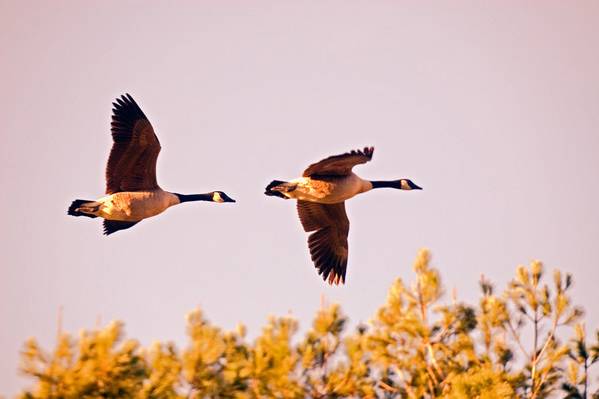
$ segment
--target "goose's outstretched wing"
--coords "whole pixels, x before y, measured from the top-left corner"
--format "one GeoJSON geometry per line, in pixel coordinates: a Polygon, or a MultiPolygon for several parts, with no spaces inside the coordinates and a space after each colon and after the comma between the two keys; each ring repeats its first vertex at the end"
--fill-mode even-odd
{"type": "Polygon", "coordinates": [[[160,144],[149,121],[138,105],[130,95],[126,94],[115,100],[113,111],[111,128],[113,143],[106,169],[106,194],[110,194],[125,191],[138,191],[149,190],[158,188],[156,177],[156,161],[161,148],[160,144]]]}
{"type": "Polygon", "coordinates": [[[139,221],[132,222],[126,221],[119,221],[104,219],[103,224],[103,234],[108,235],[112,234],[117,231],[127,229],[139,223],[139,221]]]}
{"type": "Polygon", "coordinates": [[[348,243],[349,221],[346,214],[344,202],[333,204],[322,204],[298,200],[297,205],[298,214],[303,227],[306,232],[314,232],[308,237],[308,242],[312,260],[320,275],[331,284],[344,284],[348,258],[348,243]]]}
{"type": "Polygon", "coordinates": [[[344,176],[350,174],[353,167],[359,164],[363,164],[371,160],[374,152],[374,147],[366,147],[362,150],[352,150],[351,152],[339,155],[331,156],[309,166],[303,173],[303,177],[320,176],[344,176]]]}

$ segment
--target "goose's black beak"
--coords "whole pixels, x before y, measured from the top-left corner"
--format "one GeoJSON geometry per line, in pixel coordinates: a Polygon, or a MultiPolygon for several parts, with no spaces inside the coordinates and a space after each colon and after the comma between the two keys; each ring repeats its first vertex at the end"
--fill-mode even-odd
{"type": "Polygon", "coordinates": [[[423,189],[419,186],[415,184],[415,183],[408,179],[407,182],[408,187],[409,185],[409,189],[416,190],[421,190],[423,189]]]}
{"type": "Polygon", "coordinates": [[[231,203],[235,203],[236,201],[237,200],[233,199],[227,195],[223,193],[222,192],[221,197],[223,200],[223,202],[231,203]]]}

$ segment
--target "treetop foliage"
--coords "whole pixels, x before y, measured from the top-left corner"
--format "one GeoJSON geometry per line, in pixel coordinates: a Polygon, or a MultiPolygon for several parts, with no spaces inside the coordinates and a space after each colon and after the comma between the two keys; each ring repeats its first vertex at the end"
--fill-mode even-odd
{"type": "Polygon", "coordinates": [[[291,317],[271,317],[256,340],[247,340],[245,327],[241,324],[233,331],[225,331],[209,322],[200,309],[187,316],[188,343],[181,350],[172,343],[157,343],[143,348],[136,340],[124,338],[123,323],[113,322],[103,328],[84,332],[77,337],[61,332],[53,352],[45,352],[33,338],[24,343],[21,371],[34,379],[34,385],[19,395],[21,399],[134,398],[176,399],[181,398],[399,398],[486,399],[519,398],[588,398],[590,384],[589,369],[599,358],[599,331],[593,344],[588,342],[580,308],[573,306],[569,294],[572,284],[572,277],[555,270],[552,279],[546,279],[542,262],[534,261],[527,267],[519,266],[513,279],[501,294],[484,276],[480,282],[481,296],[477,305],[459,302],[454,294],[447,303],[442,301],[444,290],[439,272],[431,266],[429,251],[421,250],[414,263],[415,280],[409,285],[398,278],[390,287],[386,301],[367,324],[348,331],[348,320],[338,304],[322,307],[316,314],[311,327],[300,340],[293,339],[298,332],[298,322],[291,317]]]}

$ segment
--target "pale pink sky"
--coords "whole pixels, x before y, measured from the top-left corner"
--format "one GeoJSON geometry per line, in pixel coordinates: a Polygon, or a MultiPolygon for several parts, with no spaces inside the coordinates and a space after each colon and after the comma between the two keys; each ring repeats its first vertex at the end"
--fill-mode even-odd
{"type": "Polygon", "coordinates": [[[72,331],[93,327],[98,316],[103,320],[123,319],[130,338],[184,342],[184,314],[200,305],[212,321],[229,329],[243,320],[254,336],[269,314],[294,314],[306,328],[323,295],[341,304],[353,322],[367,320],[386,297],[387,288],[396,277],[412,280],[411,264],[419,247],[429,247],[448,287],[456,287],[460,298],[471,301],[478,297],[478,278],[482,272],[503,288],[517,266],[536,258],[575,275],[574,300],[586,308],[589,330],[599,326],[599,208],[599,1],[542,2],[260,1],[101,2],[0,0],[0,113],[2,121],[0,155],[2,226],[0,233],[0,393],[12,395],[29,382],[17,376],[18,353],[26,337],[36,336],[46,348],[54,342],[57,308],[64,306],[64,329],[72,331]],[[151,121],[164,147],[158,162],[158,179],[164,189],[186,193],[222,189],[239,201],[233,206],[199,203],[182,205],[126,231],[104,238],[98,220],[68,218],[65,210],[73,198],[93,198],[102,195],[104,166],[111,143],[109,132],[111,100],[126,91],[132,93],[151,121]],[[351,222],[348,279],[345,287],[329,288],[316,276],[293,203],[265,197],[262,189],[272,178],[295,178],[311,161],[366,145],[376,146],[373,162],[355,169],[362,177],[376,179],[410,177],[425,190],[416,194],[382,189],[351,200],[347,207],[351,222]]]}

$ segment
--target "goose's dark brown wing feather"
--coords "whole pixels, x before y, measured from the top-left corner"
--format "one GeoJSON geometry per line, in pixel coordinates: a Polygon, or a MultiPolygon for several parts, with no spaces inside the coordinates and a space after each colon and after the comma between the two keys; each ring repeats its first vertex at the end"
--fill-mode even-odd
{"type": "Polygon", "coordinates": [[[353,167],[359,164],[363,164],[371,160],[374,152],[374,147],[366,147],[362,150],[352,150],[351,152],[339,155],[332,156],[311,165],[303,172],[303,177],[320,176],[344,176],[351,173],[353,167]]]}
{"type": "Polygon", "coordinates": [[[134,222],[123,221],[119,221],[104,219],[103,224],[103,234],[108,235],[112,234],[117,231],[127,229],[139,223],[138,221],[134,222]]]}
{"type": "Polygon", "coordinates": [[[297,205],[298,214],[303,227],[306,232],[313,232],[308,239],[308,243],[312,259],[320,275],[331,284],[344,284],[348,258],[348,243],[349,221],[346,214],[344,202],[333,204],[322,204],[298,200],[297,205]]]}
{"type": "Polygon", "coordinates": [[[111,128],[113,143],[106,169],[106,193],[110,194],[125,191],[140,191],[158,188],[156,177],[156,161],[161,148],[160,144],[149,121],[138,105],[128,93],[117,99],[113,106],[111,128]]]}

